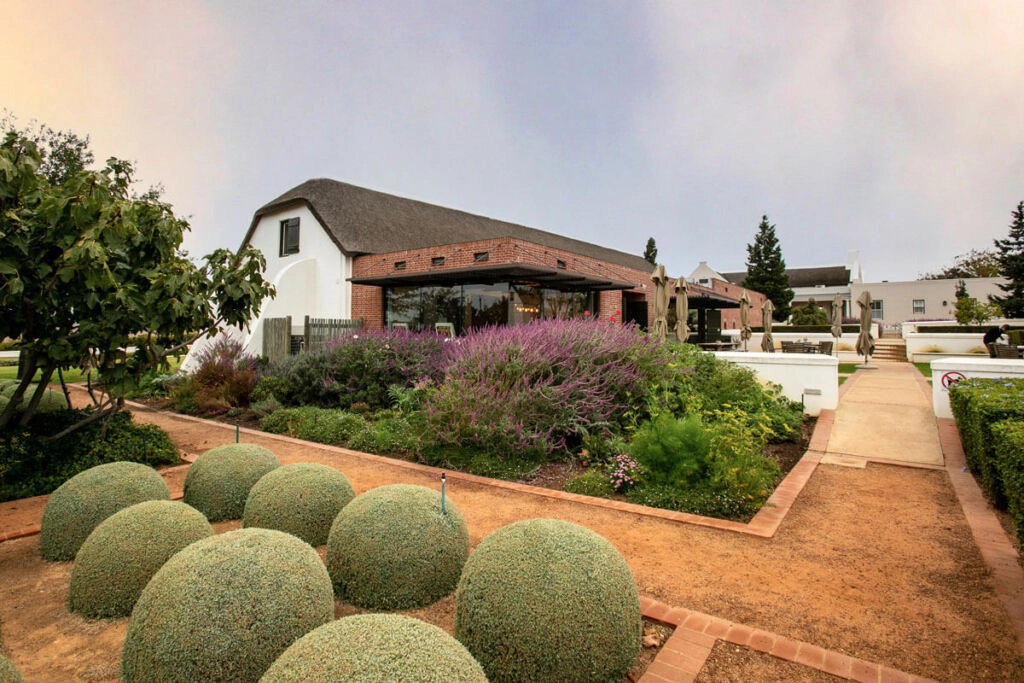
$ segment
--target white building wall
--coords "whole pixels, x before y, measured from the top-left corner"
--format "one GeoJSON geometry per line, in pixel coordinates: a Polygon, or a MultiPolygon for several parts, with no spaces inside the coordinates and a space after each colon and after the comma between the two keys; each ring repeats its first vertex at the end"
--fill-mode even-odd
{"type": "MultiPolygon", "coordinates": [[[[855,283],[850,286],[852,299],[855,303],[862,292],[866,290],[870,293],[872,300],[881,300],[883,317],[874,320],[890,327],[907,321],[922,320],[954,320],[955,293],[958,282],[955,278],[941,280],[921,280],[896,282],[855,283]],[[924,304],[924,313],[914,313],[914,300],[922,300],[924,304]]],[[[987,301],[990,294],[1002,294],[996,285],[1007,282],[1002,278],[970,278],[964,280],[969,295],[983,302],[987,301]]],[[[859,315],[859,308],[854,304],[854,315],[859,315]]]]}

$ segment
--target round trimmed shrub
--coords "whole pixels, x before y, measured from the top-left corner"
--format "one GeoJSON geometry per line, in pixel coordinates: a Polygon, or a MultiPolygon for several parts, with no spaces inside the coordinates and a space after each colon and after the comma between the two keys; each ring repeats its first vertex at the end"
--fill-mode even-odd
{"type": "Polygon", "coordinates": [[[122,652],[122,680],[159,683],[165,681],[256,681],[293,642],[310,631],[333,619],[334,605],[330,579],[318,554],[311,546],[289,534],[267,529],[242,529],[197,541],[170,558],[145,587],[132,613],[122,652]]]}
{"type": "Polygon", "coordinates": [[[455,635],[483,667],[490,681],[620,681],[636,660],[641,646],[642,617],[637,587],[626,562],[610,542],[589,529],[560,520],[532,519],[502,527],[483,539],[467,562],[456,592],[455,635]]]}
{"type": "Polygon", "coordinates": [[[384,681],[391,683],[486,683],[487,679],[481,667],[458,641],[438,627],[411,617],[395,614],[363,614],[343,618],[320,627],[301,638],[284,652],[261,679],[261,683],[303,683],[309,681],[347,681],[355,683],[370,683],[384,681]]]}
{"type": "Polygon", "coordinates": [[[121,509],[149,500],[170,500],[169,489],[160,475],[151,467],[134,462],[118,461],[97,466],[81,472],[65,482],[51,494],[42,515],[40,537],[40,552],[43,559],[51,561],[63,561],[72,560],[90,533],[104,520],[121,509]]]}
{"type": "Polygon", "coordinates": [[[100,523],[87,538],[77,553],[70,580],[68,602],[70,610],[91,618],[112,618],[128,616],[142,591],[152,577],[168,559],[191,543],[213,535],[214,531],[202,513],[181,502],[160,500],[143,502],[121,510],[100,523]]]}
{"type": "Polygon", "coordinates": [[[23,678],[18,670],[10,660],[0,654],[0,683],[25,683],[23,678]]]}
{"type": "Polygon", "coordinates": [[[341,510],[331,528],[327,544],[326,562],[337,596],[341,599],[367,609],[414,609],[431,604],[454,590],[469,552],[468,529],[463,516],[450,500],[446,500],[446,514],[441,513],[440,492],[421,486],[397,484],[376,488],[358,496],[341,510]]]}
{"type": "Polygon", "coordinates": [[[262,476],[282,465],[270,450],[255,444],[235,444],[215,447],[201,454],[188,470],[184,484],[184,502],[199,510],[212,522],[242,518],[246,501],[252,488],[262,476]]]}
{"type": "Polygon", "coordinates": [[[340,510],[355,497],[355,493],[347,477],[339,471],[325,465],[314,463],[297,463],[278,468],[266,474],[252,487],[245,505],[242,521],[243,527],[259,527],[280,530],[294,535],[315,547],[326,544],[332,523],[340,510]]]}

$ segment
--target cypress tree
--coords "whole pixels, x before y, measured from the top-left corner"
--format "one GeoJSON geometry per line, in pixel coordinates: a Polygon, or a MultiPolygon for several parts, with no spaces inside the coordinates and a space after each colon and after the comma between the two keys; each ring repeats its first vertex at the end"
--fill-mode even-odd
{"type": "Polygon", "coordinates": [[[789,279],[779,243],[775,233],[775,225],[769,224],[767,216],[764,214],[753,243],[747,245],[747,274],[742,286],[761,293],[768,297],[774,305],[773,319],[782,322],[788,318],[794,293],[789,284],[789,279]]]}
{"type": "Polygon", "coordinates": [[[645,250],[643,256],[643,258],[653,265],[656,265],[656,262],[658,250],[656,246],[655,240],[653,237],[649,237],[647,241],[645,250]]]}
{"type": "Polygon", "coordinates": [[[1004,316],[1008,318],[1024,318],[1024,201],[1021,201],[1012,213],[1012,220],[1007,238],[994,240],[996,248],[1000,275],[1008,280],[1008,284],[998,284],[999,289],[1004,292],[1005,296],[990,295],[989,300],[1001,308],[1004,316]]]}

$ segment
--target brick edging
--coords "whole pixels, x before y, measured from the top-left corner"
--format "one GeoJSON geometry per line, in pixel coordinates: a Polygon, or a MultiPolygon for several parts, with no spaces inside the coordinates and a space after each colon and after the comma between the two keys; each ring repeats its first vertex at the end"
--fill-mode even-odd
{"type": "Polygon", "coordinates": [[[641,605],[643,616],[672,625],[676,629],[641,678],[639,683],[668,683],[693,682],[704,666],[715,644],[721,640],[751,649],[841,678],[863,682],[935,683],[931,680],[838,652],[755,628],[684,608],[676,608],[642,596],[641,605]]]}

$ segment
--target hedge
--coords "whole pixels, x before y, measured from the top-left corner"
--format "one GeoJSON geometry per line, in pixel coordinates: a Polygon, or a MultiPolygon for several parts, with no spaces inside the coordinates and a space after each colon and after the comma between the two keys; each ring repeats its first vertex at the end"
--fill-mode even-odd
{"type": "Polygon", "coordinates": [[[254,485],[267,473],[282,466],[275,455],[268,449],[256,444],[233,443],[216,447],[203,452],[189,468],[183,486],[183,500],[204,514],[212,522],[242,518],[247,499],[254,485]]]}
{"type": "Polygon", "coordinates": [[[1001,476],[1007,502],[1007,508],[1013,519],[1019,540],[1024,544],[1024,421],[1016,420],[1006,420],[990,426],[993,437],[993,449],[995,453],[997,468],[1001,476]]]}
{"type": "Polygon", "coordinates": [[[1000,509],[1006,509],[1006,495],[993,444],[992,425],[1007,419],[1024,421],[1024,379],[1008,378],[971,378],[958,382],[949,388],[950,406],[957,424],[969,470],[979,477],[981,486],[994,506],[1000,509]]]}

